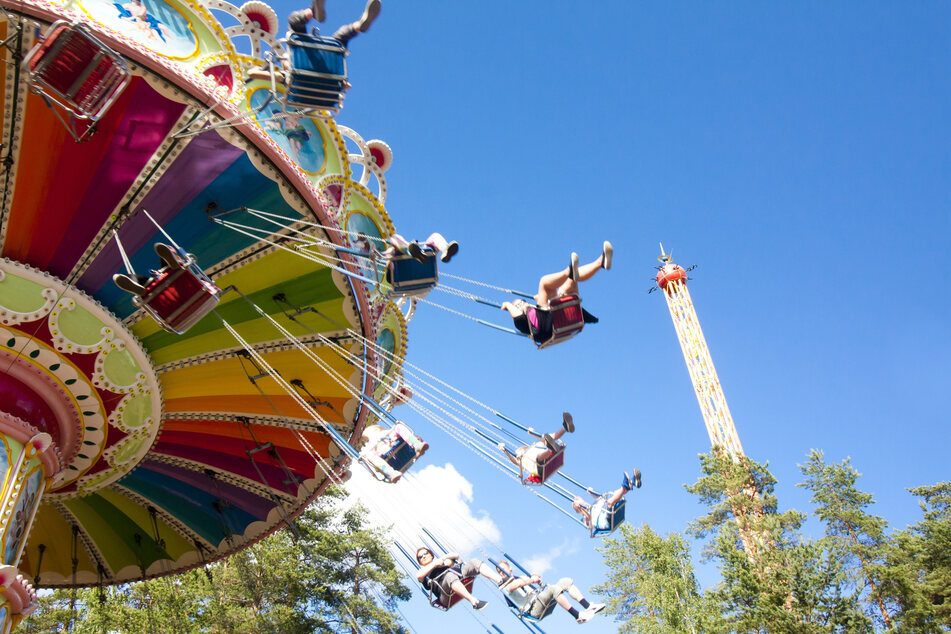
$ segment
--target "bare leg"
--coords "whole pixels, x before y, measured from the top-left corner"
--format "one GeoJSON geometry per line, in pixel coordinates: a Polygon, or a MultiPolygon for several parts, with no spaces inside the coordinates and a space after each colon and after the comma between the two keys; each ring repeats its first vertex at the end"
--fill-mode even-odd
{"type": "Polygon", "coordinates": [[[556,432],[552,433],[551,435],[554,440],[558,440],[562,438],[566,432],[567,431],[563,428],[559,428],[556,432]]]}
{"type": "Polygon", "coordinates": [[[491,567],[484,563],[480,567],[479,571],[481,575],[491,580],[497,584],[501,582],[501,576],[491,567]]]}
{"type": "Polygon", "coordinates": [[[545,275],[539,280],[539,286],[538,293],[535,297],[536,303],[540,308],[547,308],[549,304],[549,300],[560,294],[571,293],[577,293],[577,283],[570,279],[569,269],[567,268],[559,272],[545,275]]]}
{"type": "Polygon", "coordinates": [[[621,487],[613,492],[607,500],[607,508],[611,508],[619,501],[620,501],[629,490],[625,487],[621,487]]]}
{"type": "MultiPolygon", "coordinates": [[[[576,586],[572,584],[567,591],[570,596],[577,601],[580,602],[584,600],[584,596],[576,586]]],[[[564,595],[559,595],[560,597],[564,595]]]]}
{"type": "Polygon", "coordinates": [[[562,594],[559,594],[555,601],[566,610],[571,610],[572,608],[570,601],[562,594]]]}
{"type": "Polygon", "coordinates": [[[457,580],[450,585],[453,592],[472,604],[475,605],[479,600],[468,591],[461,581],[457,580]]]}
{"type": "Polygon", "coordinates": [[[393,432],[400,438],[406,442],[418,453],[423,448],[424,442],[419,437],[414,434],[410,428],[401,422],[398,422],[393,425],[393,432]]]}

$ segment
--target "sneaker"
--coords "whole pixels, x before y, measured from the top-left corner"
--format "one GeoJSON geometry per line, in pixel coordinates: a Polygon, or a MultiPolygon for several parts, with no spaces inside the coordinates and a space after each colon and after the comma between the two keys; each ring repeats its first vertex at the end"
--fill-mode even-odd
{"type": "Polygon", "coordinates": [[[573,280],[578,281],[579,277],[579,257],[577,253],[573,252],[571,254],[569,272],[569,278],[573,280]]]}
{"type": "Polygon", "coordinates": [[[545,434],[541,437],[549,449],[554,452],[558,451],[560,447],[551,434],[545,434]]]}
{"type": "Polygon", "coordinates": [[[569,433],[574,433],[575,429],[572,416],[569,412],[563,412],[563,428],[569,433]]]}
{"type": "Polygon", "coordinates": [[[417,453],[417,458],[418,458],[425,454],[429,447],[429,446],[428,442],[424,442],[417,453]]]}
{"type": "Polygon", "coordinates": [[[487,606],[489,602],[482,600],[480,600],[473,604],[473,610],[477,611],[481,610],[487,606]]]}
{"type": "Polygon", "coordinates": [[[593,611],[595,615],[606,608],[606,604],[600,603],[592,603],[594,604],[590,604],[589,609],[593,611]]]}
{"type": "Polygon", "coordinates": [[[299,34],[307,34],[306,24],[310,21],[312,14],[305,9],[294,11],[289,14],[287,19],[290,30],[299,34]]]}
{"type": "Polygon", "coordinates": [[[155,243],[154,250],[163,263],[166,268],[173,269],[181,268],[181,264],[172,247],[163,243],[155,243]]]}
{"type": "Polygon", "coordinates": [[[359,32],[364,32],[368,31],[372,23],[378,16],[381,10],[381,0],[369,0],[365,8],[365,11],[356,25],[359,32]]]}
{"type": "Polygon", "coordinates": [[[326,17],[326,12],[324,6],[326,0],[312,0],[311,10],[313,16],[317,21],[321,23],[325,21],[326,17]]]}
{"type": "Polygon", "coordinates": [[[577,621],[580,625],[589,621],[594,617],[595,613],[593,609],[589,608],[581,612],[578,616],[577,621]]]}
{"type": "Polygon", "coordinates": [[[126,275],[122,274],[115,274],[112,279],[115,284],[121,289],[127,292],[140,296],[144,296],[146,293],[146,287],[126,275]]]}
{"type": "Polygon", "coordinates": [[[457,254],[459,249],[457,241],[451,241],[448,245],[444,253],[441,258],[441,261],[445,263],[449,262],[453,256],[457,254]]]}
{"type": "Polygon", "coordinates": [[[418,243],[414,241],[409,243],[407,247],[408,253],[416,260],[421,263],[425,263],[427,259],[427,255],[423,253],[421,248],[418,243]]]}
{"type": "Polygon", "coordinates": [[[632,479],[625,471],[622,481],[622,486],[628,490],[632,490],[635,488],[641,488],[641,472],[635,468],[633,472],[634,476],[632,479]]]}
{"type": "Polygon", "coordinates": [[[607,270],[611,268],[611,264],[613,253],[613,247],[609,241],[604,241],[603,245],[602,258],[602,268],[607,270]]]}

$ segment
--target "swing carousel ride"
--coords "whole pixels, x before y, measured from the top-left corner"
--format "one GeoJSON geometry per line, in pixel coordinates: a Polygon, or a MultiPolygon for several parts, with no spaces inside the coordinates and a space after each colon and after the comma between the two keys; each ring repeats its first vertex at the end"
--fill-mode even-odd
{"type": "Polygon", "coordinates": [[[404,317],[373,277],[345,250],[395,231],[384,207],[389,148],[334,123],[346,85],[343,51],[333,51],[336,73],[322,74],[311,108],[290,107],[283,81],[247,80],[247,71],[283,55],[287,44],[278,39],[278,18],[270,7],[256,0],[238,7],[221,0],[1,0],[0,35],[6,70],[0,92],[3,120],[0,183],[0,459],[5,478],[0,507],[0,632],[7,633],[35,604],[34,586],[62,587],[120,583],[180,572],[237,551],[286,524],[333,481],[347,478],[348,462],[337,441],[351,444],[376,416],[365,404],[399,381],[406,332],[404,317]],[[116,273],[144,273],[158,266],[154,244],[167,243],[179,258],[176,270],[153,273],[143,298],[118,289],[112,278],[116,273]],[[289,220],[275,231],[264,214],[247,210],[263,210],[289,220]]]}

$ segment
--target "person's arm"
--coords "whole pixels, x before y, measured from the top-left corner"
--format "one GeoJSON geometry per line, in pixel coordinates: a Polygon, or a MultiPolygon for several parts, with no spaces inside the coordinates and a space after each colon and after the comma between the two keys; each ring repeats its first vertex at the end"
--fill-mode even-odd
{"type": "Polygon", "coordinates": [[[441,563],[441,560],[434,560],[418,569],[416,577],[419,582],[423,582],[425,578],[435,567],[441,563]]]}
{"type": "Polygon", "coordinates": [[[537,575],[532,575],[531,577],[525,576],[513,578],[503,585],[502,588],[507,591],[517,589],[532,584],[541,582],[541,578],[537,575]]]}
{"type": "Polygon", "coordinates": [[[500,442],[498,445],[499,448],[509,460],[512,464],[518,467],[520,466],[519,462],[514,454],[513,454],[506,448],[505,444],[500,442]]]}
{"type": "Polygon", "coordinates": [[[461,557],[462,556],[458,553],[452,552],[454,553],[448,553],[444,555],[443,559],[450,560],[449,563],[450,565],[461,557]]]}

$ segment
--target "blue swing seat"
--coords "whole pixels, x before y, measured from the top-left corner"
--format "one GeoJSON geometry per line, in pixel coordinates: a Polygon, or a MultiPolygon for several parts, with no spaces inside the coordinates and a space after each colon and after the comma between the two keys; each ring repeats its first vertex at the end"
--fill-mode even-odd
{"type": "Polygon", "coordinates": [[[590,535],[592,538],[602,536],[609,535],[615,531],[617,527],[623,523],[625,518],[625,499],[621,498],[614,506],[613,508],[607,511],[607,527],[598,529],[597,524],[592,516],[592,525],[590,529],[590,535]]]}
{"type": "Polygon", "coordinates": [[[346,58],[349,52],[338,40],[328,37],[296,33],[289,33],[286,42],[289,52],[290,67],[287,72],[286,91],[285,97],[287,105],[300,108],[325,110],[335,114],[341,110],[347,86],[346,58]]]}
{"type": "Polygon", "coordinates": [[[397,253],[391,257],[387,269],[387,279],[392,286],[388,294],[392,297],[423,297],[438,284],[437,256],[433,255],[423,262],[419,262],[409,254],[397,253]]]}

